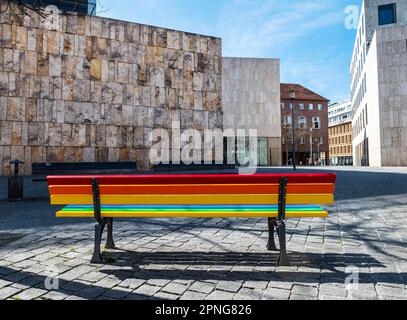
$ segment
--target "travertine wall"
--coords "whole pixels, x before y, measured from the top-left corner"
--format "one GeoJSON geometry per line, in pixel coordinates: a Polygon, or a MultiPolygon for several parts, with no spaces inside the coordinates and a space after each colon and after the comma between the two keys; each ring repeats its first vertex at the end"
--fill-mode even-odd
{"type": "Polygon", "coordinates": [[[269,156],[269,165],[281,165],[281,121],[280,98],[280,59],[235,58],[234,57],[223,58],[223,82],[222,101],[224,116],[224,128],[236,130],[241,129],[257,129],[259,138],[268,138],[269,156]]]}
{"type": "Polygon", "coordinates": [[[222,127],[221,92],[222,80],[221,39],[98,17],[61,15],[57,29],[52,31],[35,14],[31,17],[13,16],[7,12],[1,16],[0,38],[0,175],[10,175],[10,160],[18,159],[26,162],[22,172],[30,175],[32,163],[96,161],[137,161],[140,169],[149,168],[149,149],[148,136],[153,128],[170,128],[173,120],[181,120],[181,129],[194,128],[199,130],[222,127]]]}
{"type": "Polygon", "coordinates": [[[397,24],[407,24],[407,0],[391,0],[393,1],[385,0],[364,0],[365,19],[366,33],[367,40],[369,43],[372,39],[375,31],[381,29],[385,29],[389,27],[388,25],[379,26],[379,18],[378,7],[382,5],[396,4],[397,24]]]}
{"type": "MultiPolygon", "coordinates": [[[[379,100],[380,120],[381,166],[407,166],[407,45],[407,25],[402,26],[396,26],[376,31],[377,51],[377,56],[379,92],[378,96],[379,100]]],[[[378,156],[372,154],[372,158],[378,156]]]]}

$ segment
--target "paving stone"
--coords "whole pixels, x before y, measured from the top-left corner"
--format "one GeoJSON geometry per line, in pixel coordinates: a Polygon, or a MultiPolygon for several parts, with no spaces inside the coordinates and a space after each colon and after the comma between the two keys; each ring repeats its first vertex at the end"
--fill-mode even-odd
{"type": "Polygon", "coordinates": [[[152,297],[153,296],[162,288],[145,284],[133,291],[134,295],[135,294],[143,295],[152,297]]]}
{"type": "Polygon", "coordinates": [[[120,281],[122,280],[112,277],[106,277],[101,280],[95,283],[94,286],[102,287],[105,288],[109,289],[112,288],[122,282],[120,281]]]}
{"type": "Polygon", "coordinates": [[[188,286],[179,283],[171,282],[162,289],[162,291],[169,293],[180,295],[181,295],[186,291],[188,290],[188,286]]]}
{"type": "Polygon", "coordinates": [[[34,288],[30,288],[26,290],[19,293],[18,294],[18,298],[17,296],[13,296],[13,298],[17,298],[23,300],[32,300],[37,298],[47,293],[47,291],[40,289],[34,288]]]}
{"type": "Polygon", "coordinates": [[[159,286],[163,287],[169,283],[171,282],[171,280],[161,279],[151,279],[147,281],[147,284],[155,286],[159,286]]]}
{"type": "Polygon", "coordinates": [[[263,295],[263,291],[259,290],[255,290],[244,288],[243,288],[232,298],[235,300],[261,300],[261,299],[263,295]]]}
{"type": "Polygon", "coordinates": [[[141,286],[147,281],[142,279],[129,278],[123,281],[119,284],[122,287],[129,288],[133,290],[136,289],[141,286]]]}
{"type": "Polygon", "coordinates": [[[308,286],[298,285],[294,285],[291,292],[295,295],[301,295],[313,297],[317,297],[318,295],[318,289],[314,287],[308,286]]]}
{"type": "Polygon", "coordinates": [[[98,287],[94,287],[90,286],[92,287],[88,287],[81,290],[74,294],[80,297],[84,298],[88,300],[91,299],[95,299],[100,296],[104,294],[107,290],[103,288],[98,287]]]}
{"type": "Polygon", "coordinates": [[[198,281],[194,283],[190,286],[188,290],[189,290],[202,293],[209,294],[215,289],[215,285],[209,283],[198,281]]]}
{"type": "Polygon", "coordinates": [[[407,289],[405,288],[398,288],[386,286],[378,286],[377,285],[376,290],[378,294],[381,299],[400,299],[407,300],[407,289]]]}
{"type": "Polygon", "coordinates": [[[205,299],[208,295],[208,294],[196,292],[197,291],[191,291],[187,290],[181,297],[180,300],[186,300],[201,301],[205,300],[205,299]]]}
{"type": "Polygon", "coordinates": [[[70,296],[66,294],[61,292],[55,291],[51,291],[44,295],[40,297],[45,300],[56,300],[56,301],[60,300],[64,300],[68,298],[70,296]]]}
{"type": "Polygon", "coordinates": [[[319,295],[335,296],[339,297],[343,297],[343,298],[347,296],[347,292],[346,287],[345,285],[337,284],[324,283],[319,285],[319,295]]]}
{"type": "Polygon", "coordinates": [[[103,296],[105,298],[113,299],[118,300],[124,299],[126,297],[130,294],[131,294],[132,290],[130,289],[123,288],[119,287],[115,287],[111,290],[109,290],[104,293],[103,296]]]}
{"type": "Polygon", "coordinates": [[[5,280],[13,282],[18,282],[31,276],[31,274],[23,272],[15,272],[10,274],[9,274],[3,277],[5,280]]]}
{"type": "Polygon", "coordinates": [[[239,291],[242,286],[242,284],[241,282],[233,281],[218,281],[220,282],[216,285],[216,289],[218,290],[225,291],[229,292],[236,293],[239,291]]]}
{"type": "Polygon", "coordinates": [[[81,280],[89,282],[96,282],[101,280],[106,277],[107,277],[107,275],[103,273],[99,272],[91,272],[80,276],[78,279],[81,280]]]}
{"type": "Polygon", "coordinates": [[[292,291],[289,290],[274,288],[271,287],[267,289],[264,292],[262,299],[267,300],[288,300],[292,291]]]}
{"type": "Polygon", "coordinates": [[[87,300],[86,298],[81,297],[72,295],[65,299],[66,300],[78,301],[87,300]]]}
{"type": "Polygon", "coordinates": [[[346,298],[341,297],[337,296],[325,295],[319,295],[318,298],[319,300],[334,301],[342,301],[346,299],[346,298]]]}
{"type": "Polygon", "coordinates": [[[82,281],[68,281],[70,282],[64,281],[60,281],[60,283],[59,284],[61,289],[68,291],[74,292],[78,292],[84,289],[85,288],[90,286],[90,283],[89,283],[82,281]]]}
{"type": "Polygon", "coordinates": [[[164,292],[158,292],[158,293],[154,295],[154,298],[166,300],[178,300],[180,297],[177,295],[172,294],[164,292]]]}
{"type": "Polygon", "coordinates": [[[68,271],[59,276],[61,277],[60,278],[65,280],[70,281],[74,280],[86,274],[94,271],[95,269],[96,268],[89,266],[85,265],[81,265],[68,271]]]}
{"type": "Polygon", "coordinates": [[[7,281],[0,279],[0,288],[2,288],[10,285],[14,282],[7,281]]]}
{"type": "Polygon", "coordinates": [[[234,298],[235,294],[230,292],[227,292],[219,290],[216,290],[207,296],[205,300],[213,300],[228,301],[232,300],[234,298]]]}
{"type": "Polygon", "coordinates": [[[290,299],[291,300],[317,300],[319,299],[315,296],[299,295],[295,294],[291,294],[290,299]]]}
{"type": "Polygon", "coordinates": [[[262,290],[266,289],[268,285],[268,282],[266,281],[246,281],[243,283],[243,287],[251,289],[262,290]]]}
{"type": "Polygon", "coordinates": [[[8,286],[10,287],[5,287],[0,289],[0,300],[4,300],[12,296],[13,296],[21,291],[22,290],[18,289],[8,286]]]}

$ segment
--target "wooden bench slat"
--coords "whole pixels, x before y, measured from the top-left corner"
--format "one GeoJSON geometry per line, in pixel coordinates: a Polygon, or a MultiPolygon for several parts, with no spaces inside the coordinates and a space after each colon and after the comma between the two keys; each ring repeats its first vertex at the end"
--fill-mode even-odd
{"type": "MultiPolygon", "coordinates": [[[[160,185],[167,184],[269,184],[279,184],[282,174],[276,174],[235,175],[225,174],[203,174],[187,175],[182,174],[178,175],[131,175],[97,176],[51,176],[47,178],[49,185],[90,185],[92,177],[97,179],[100,185],[131,185],[156,184],[160,185]]],[[[336,174],[284,174],[288,179],[288,183],[336,183],[336,174]]]]}
{"type": "MultiPolygon", "coordinates": [[[[238,205],[249,204],[247,205],[266,204],[278,204],[278,194],[235,194],[231,195],[219,194],[215,195],[101,195],[101,203],[105,205],[136,204],[162,204],[169,205],[174,204],[191,205],[196,204],[221,205],[223,204],[238,205]]],[[[334,204],[334,196],[330,194],[287,194],[287,204],[334,204]]],[[[51,195],[51,205],[58,205],[80,204],[88,205],[93,204],[93,195],[51,195]]]]}
{"type": "MultiPolygon", "coordinates": [[[[228,218],[232,217],[239,218],[278,217],[278,206],[250,206],[246,205],[240,206],[231,205],[227,206],[182,206],[178,205],[174,206],[127,206],[119,205],[117,206],[102,206],[101,212],[103,217],[110,218],[175,218],[179,217],[200,218],[228,218]]],[[[286,214],[288,218],[319,217],[327,217],[329,213],[318,206],[309,206],[287,206],[286,214]]],[[[93,206],[84,206],[68,206],[57,213],[57,217],[88,218],[92,218],[94,214],[93,206]]]]}
{"type": "MultiPolygon", "coordinates": [[[[277,194],[279,190],[279,185],[275,184],[244,184],[222,185],[194,185],[189,184],[185,185],[100,185],[100,194],[114,195],[139,194],[147,195],[150,194],[225,194],[277,194]]],[[[335,184],[290,184],[287,189],[287,193],[296,194],[323,194],[334,193],[335,184]]],[[[92,194],[92,186],[60,185],[62,186],[49,186],[49,193],[52,195],[64,195],[87,194],[92,194]]]]}

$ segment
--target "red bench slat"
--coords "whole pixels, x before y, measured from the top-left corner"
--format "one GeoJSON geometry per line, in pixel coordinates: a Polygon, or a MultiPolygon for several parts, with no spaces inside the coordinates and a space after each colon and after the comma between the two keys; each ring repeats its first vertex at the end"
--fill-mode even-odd
{"type": "Polygon", "coordinates": [[[336,174],[257,174],[253,175],[223,174],[196,174],[194,175],[111,175],[79,176],[49,176],[47,179],[49,185],[89,185],[92,178],[97,178],[100,185],[121,185],[148,184],[152,185],[171,184],[253,184],[257,183],[262,184],[278,184],[283,176],[288,178],[288,183],[336,183],[336,174]]]}

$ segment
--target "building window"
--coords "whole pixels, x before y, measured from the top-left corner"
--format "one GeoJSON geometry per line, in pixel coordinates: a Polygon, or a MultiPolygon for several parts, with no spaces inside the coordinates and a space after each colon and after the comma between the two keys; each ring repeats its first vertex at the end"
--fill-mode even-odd
{"type": "Polygon", "coordinates": [[[285,108],[285,103],[281,103],[281,109],[284,110],[285,108]]]}
{"type": "Polygon", "coordinates": [[[307,127],[307,121],[306,117],[301,116],[299,117],[298,128],[301,129],[306,129],[307,127]]]}
{"type": "Polygon", "coordinates": [[[302,103],[299,104],[299,109],[301,110],[305,110],[305,105],[302,103]]]}
{"type": "Polygon", "coordinates": [[[288,116],[284,116],[283,119],[283,124],[287,126],[287,125],[291,125],[292,123],[292,118],[288,116]]]}
{"type": "Polygon", "coordinates": [[[313,111],[314,107],[314,105],[312,104],[308,104],[308,107],[309,111],[313,111]]]}
{"type": "Polygon", "coordinates": [[[320,145],[324,145],[324,138],[322,137],[320,137],[320,142],[319,140],[320,145]]]}
{"type": "Polygon", "coordinates": [[[323,111],[323,105],[322,104],[318,104],[318,109],[319,111],[323,111]]]}
{"type": "Polygon", "coordinates": [[[396,5],[394,2],[393,4],[383,5],[382,5],[378,7],[379,19],[379,25],[384,25],[393,24],[397,22],[397,18],[396,5]]]}
{"type": "Polygon", "coordinates": [[[301,145],[304,145],[305,144],[305,140],[304,136],[301,136],[300,141],[301,145]]]}
{"type": "Polygon", "coordinates": [[[321,121],[319,117],[313,117],[313,129],[320,129],[321,127],[321,121]]]}

